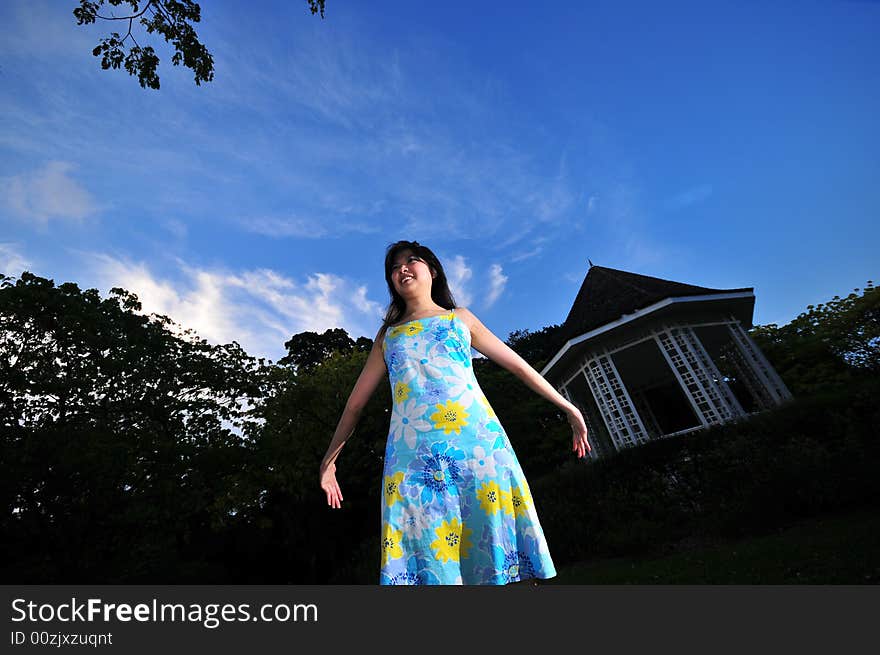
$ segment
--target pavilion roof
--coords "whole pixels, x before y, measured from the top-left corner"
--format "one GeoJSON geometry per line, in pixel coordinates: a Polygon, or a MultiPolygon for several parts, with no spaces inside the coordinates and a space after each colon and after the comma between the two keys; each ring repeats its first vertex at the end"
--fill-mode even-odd
{"type": "Polygon", "coordinates": [[[699,286],[596,265],[591,265],[562,327],[562,341],[566,341],[667,298],[748,291],[753,293],[754,287],[730,289],[721,289],[699,286]]]}

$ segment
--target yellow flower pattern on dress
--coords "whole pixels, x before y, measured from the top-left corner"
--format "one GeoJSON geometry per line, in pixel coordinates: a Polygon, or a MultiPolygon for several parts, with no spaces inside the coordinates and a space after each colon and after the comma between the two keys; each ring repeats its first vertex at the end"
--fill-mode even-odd
{"type": "Polygon", "coordinates": [[[392,399],[389,430],[383,460],[381,518],[381,558],[380,583],[386,585],[504,584],[532,578],[552,578],[556,573],[526,480],[505,431],[479,385],[473,370],[471,336],[467,322],[455,312],[426,317],[389,328],[381,348],[388,375],[392,399]]]}
{"type": "Polygon", "coordinates": [[[422,332],[424,328],[421,322],[416,320],[403,325],[398,327],[403,328],[404,333],[408,336],[412,337],[422,332]]]}
{"type": "Polygon", "coordinates": [[[487,413],[490,418],[497,418],[496,415],[487,398],[484,395],[480,397],[480,401],[483,405],[487,413]]]}
{"type": "Polygon", "coordinates": [[[500,499],[499,501],[500,507],[506,515],[513,516],[515,511],[511,491],[503,489],[499,489],[500,495],[500,499]]]}
{"type": "Polygon", "coordinates": [[[444,520],[439,527],[435,529],[436,539],[430,545],[434,550],[436,559],[446,562],[451,560],[458,562],[463,558],[467,558],[469,549],[473,546],[469,538],[473,530],[464,526],[456,517],[449,521],[444,520]]]}
{"type": "Polygon", "coordinates": [[[401,471],[396,473],[392,476],[385,476],[384,483],[384,496],[387,507],[391,507],[395,502],[404,500],[400,490],[400,486],[404,478],[405,474],[401,471]]]}
{"type": "Polygon", "coordinates": [[[482,485],[477,492],[477,497],[480,502],[480,507],[490,516],[497,513],[501,506],[501,494],[499,486],[494,480],[482,485]]]}
{"type": "Polygon", "coordinates": [[[395,385],[394,390],[394,402],[399,403],[405,401],[409,397],[411,390],[410,386],[406,383],[399,380],[395,385]]]}
{"type": "Polygon", "coordinates": [[[521,489],[516,487],[512,489],[511,498],[514,512],[517,517],[524,517],[526,516],[531,505],[531,497],[528,489],[521,489]]]}
{"type": "Polygon", "coordinates": [[[382,547],[382,566],[387,565],[390,559],[397,559],[403,557],[403,551],[401,546],[402,538],[402,531],[393,529],[390,525],[385,525],[382,547]]]}
{"type": "Polygon", "coordinates": [[[457,434],[461,434],[461,428],[469,424],[464,420],[470,416],[461,404],[451,400],[447,400],[445,404],[437,404],[435,413],[430,416],[430,420],[434,422],[435,429],[442,429],[447,436],[451,431],[455,431],[457,434]]]}

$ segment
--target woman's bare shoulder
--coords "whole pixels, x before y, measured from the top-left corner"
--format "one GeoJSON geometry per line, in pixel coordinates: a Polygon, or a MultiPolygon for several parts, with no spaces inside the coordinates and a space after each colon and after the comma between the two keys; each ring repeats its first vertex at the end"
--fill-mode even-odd
{"type": "Polygon", "coordinates": [[[380,348],[383,344],[386,332],[387,332],[387,328],[384,324],[379,327],[376,336],[374,340],[374,344],[380,348]]]}
{"type": "Polygon", "coordinates": [[[468,327],[471,333],[472,337],[476,339],[483,338],[487,336],[494,336],[491,332],[475,314],[465,307],[456,307],[454,311],[456,315],[460,317],[468,327]]]}
{"type": "Polygon", "coordinates": [[[466,307],[455,307],[453,311],[468,327],[472,331],[475,325],[478,321],[477,317],[466,307]]]}

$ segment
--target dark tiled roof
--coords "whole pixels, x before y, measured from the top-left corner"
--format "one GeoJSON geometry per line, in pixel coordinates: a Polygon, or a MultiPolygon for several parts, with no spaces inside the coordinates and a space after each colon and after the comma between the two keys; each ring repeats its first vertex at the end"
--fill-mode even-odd
{"type": "Polygon", "coordinates": [[[562,326],[562,338],[563,342],[618,319],[623,315],[630,314],[666,298],[731,292],[754,291],[753,287],[730,289],[715,289],[677,282],[595,265],[591,265],[569,313],[562,326]]]}

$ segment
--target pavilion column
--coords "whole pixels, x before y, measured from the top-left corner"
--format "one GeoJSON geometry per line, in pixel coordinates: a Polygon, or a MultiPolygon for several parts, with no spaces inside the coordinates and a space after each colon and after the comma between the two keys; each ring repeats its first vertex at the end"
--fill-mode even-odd
{"type": "Polygon", "coordinates": [[[727,385],[694,331],[689,326],[679,326],[671,327],[663,325],[661,329],[653,331],[653,336],[672,371],[689,401],[696,415],[704,426],[718,425],[745,415],[743,408],[727,385]]]}
{"type": "Polygon", "coordinates": [[[618,450],[627,447],[648,442],[650,438],[641,419],[636,411],[631,398],[624,385],[621,377],[609,352],[605,352],[588,359],[582,369],[613,443],[618,450]]]}
{"type": "Polygon", "coordinates": [[[737,345],[734,345],[729,353],[730,356],[728,360],[733,368],[738,380],[746,387],[760,409],[767,409],[773,407],[775,403],[766,387],[750,365],[737,345]]]}
{"type": "Polygon", "coordinates": [[[738,321],[731,317],[731,321],[727,325],[738,355],[737,359],[744,373],[747,383],[760,404],[767,409],[792,399],[792,395],[778,374],[738,321]]]}

